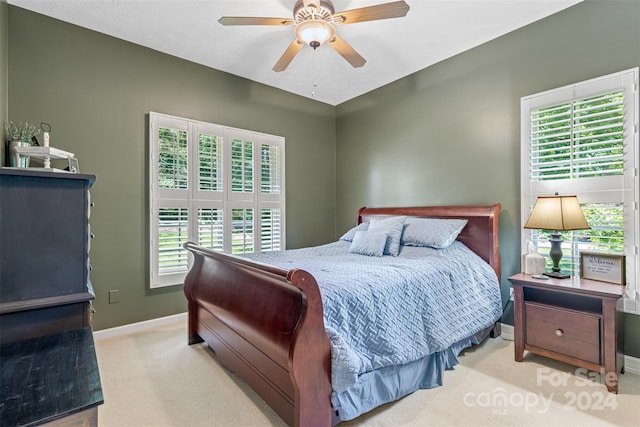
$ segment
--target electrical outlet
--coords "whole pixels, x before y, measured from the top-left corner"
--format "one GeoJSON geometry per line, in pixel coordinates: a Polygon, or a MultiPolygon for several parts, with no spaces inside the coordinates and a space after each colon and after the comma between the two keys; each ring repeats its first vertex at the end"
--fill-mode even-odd
{"type": "Polygon", "coordinates": [[[119,302],[119,290],[117,289],[115,290],[110,290],[109,293],[109,304],[114,304],[119,302]]]}
{"type": "Polygon", "coordinates": [[[509,300],[512,301],[514,301],[514,290],[511,286],[510,291],[509,300]]]}

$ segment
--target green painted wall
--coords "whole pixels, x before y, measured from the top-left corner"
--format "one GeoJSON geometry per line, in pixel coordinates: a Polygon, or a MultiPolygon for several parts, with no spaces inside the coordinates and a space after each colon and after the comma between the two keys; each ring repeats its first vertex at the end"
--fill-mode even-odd
{"type": "Polygon", "coordinates": [[[96,235],[91,247],[92,279],[96,293],[94,327],[100,329],[178,313],[187,310],[181,286],[151,291],[148,287],[147,148],[148,111],[153,111],[286,137],[287,243],[290,248],[326,243],[335,233],[335,109],[327,105],[262,85],[15,7],[9,5],[9,117],[13,120],[52,124],[51,146],[74,152],[79,161],[81,172],[97,174],[97,180],[90,194],[96,206],[91,215],[92,232],[96,235]],[[108,305],[108,291],[112,289],[120,289],[120,303],[108,305]]]}
{"type": "MultiPolygon", "coordinates": [[[[503,266],[502,285],[505,302],[508,294],[508,276],[520,270],[520,97],[640,65],[640,1],[587,1],[381,88],[338,106],[336,116],[337,143],[336,147],[337,183],[337,234],[341,233],[353,224],[355,211],[362,206],[429,205],[488,203],[500,202],[503,206],[500,221],[500,241],[503,266]]],[[[640,316],[625,315],[626,353],[640,357],[640,316]]],[[[512,323],[512,308],[508,307],[505,321],[512,323]]]]}

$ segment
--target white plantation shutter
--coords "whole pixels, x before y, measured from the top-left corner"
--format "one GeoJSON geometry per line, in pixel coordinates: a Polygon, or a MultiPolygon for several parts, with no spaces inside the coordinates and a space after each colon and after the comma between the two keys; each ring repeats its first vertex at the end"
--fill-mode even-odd
{"type": "Polygon", "coordinates": [[[222,193],[224,189],[223,185],[224,183],[223,150],[222,137],[206,133],[206,129],[199,129],[202,133],[198,133],[198,159],[199,163],[198,174],[198,187],[200,191],[218,192],[222,193]]]}
{"type": "Polygon", "coordinates": [[[181,246],[189,237],[189,194],[190,182],[188,170],[189,161],[188,138],[189,133],[187,124],[181,120],[168,119],[161,122],[154,122],[150,140],[151,146],[149,150],[153,159],[150,163],[150,172],[153,179],[150,179],[150,192],[153,196],[150,201],[150,233],[152,253],[150,263],[151,287],[179,283],[188,269],[188,252],[181,246]]]}
{"type": "Polygon", "coordinates": [[[158,210],[158,220],[157,224],[158,232],[158,270],[161,275],[165,275],[177,273],[183,273],[187,271],[188,265],[187,253],[182,246],[188,239],[189,233],[188,209],[176,207],[172,208],[167,207],[163,207],[158,210]]]}
{"type": "MultiPolygon", "coordinates": [[[[224,224],[225,188],[224,139],[225,129],[221,126],[192,121],[191,128],[197,142],[197,150],[191,171],[194,181],[197,181],[197,186],[190,198],[191,208],[196,216],[191,220],[197,224],[197,235],[194,227],[194,234],[190,235],[189,240],[209,249],[224,251],[224,224]]],[[[192,147],[196,147],[195,140],[192,147]]]]}
{"type": "Polygon", "coordinates": [[[280,209],[276,208],[261,209],[261,234],[260,232],[261,244],[260,246],[262,251],[273,251],[282,249],[281,242],[281,218],[280,209]]]}
{"type": "Polygon", "coordinates": [[[231,189],[232,193],[253,193],[254,183],[253,176],[254,172],[253,155],[253,149],[254,143],[251,141],[246,141],[239,139],[235,139],[231,141],[231,189]]]}
{"type": "Polygon", "coordinates": [[[258,194],[259,230],[259,240],[257,243],[262,251],[272,251],[284,249],[283,240],[283,231],[284,209],[281,201],[283,197],[282,193],[283,167],[283,145],[269,144],[263,142],[260,144],[259,167],[260,193],[258,194]]]}
{"type": "Polygon", "coordinates": [[[536,181],[623,175],[623,133],[624,127],[623,92],[619,90],[611,93],[531,111],[531,179],[536,181]]]}
{"type": "Polygon", "coordinates": [[[196,241],[198,245],[222,252],[224,248],[224,234],[223,209],[213,208],[198,208],[198,235],[196,241]]]}
{"type": "Polygon", "coordinates": [[[254,234],[255,225],[254,224],[254,213],[253,209],[232,209],[232,240],[231,245],[232,249],[232,253],[238,253],[253,252],[255,239],[254,234]]]}
{"type": "Polygon", "coordinates": [[[182,246],[185,241],[192,241],[207,248],[232,253],[242,253],[260,250],[278,250],[284,247],[284,138],[154,113],[150,113],[150,253],[151,288],[181,284],[188,269],[188,253],[182,246]]]}
{"type": "Polygon", "coordinates": [[[187,133],[185,130],[162,127],[158,131],[158,143],[157,147],[158,151],[158,187],[164,189],[186,190],[188,187],[187,166],[188,168],[187,155],[187,133]]]}
{"type": "Polygon", "coordinates": [[[267,135],[244,131],[235,130],[227,134],[231,153],[228,159],[229,163],[227,178],[231,183],[228,203],[234,213],[230,225],[232,235],[225,250],[232,253],[238,253],[265,250],[277,250],[284,249],[284,191],[282,183],[284,182],[284,140],[267,135]],[[264,211],[277,212],[268,217],[263,216],[264,211]]]}
{"type": "Polygon", "coordinates": [[[261,175],[261,192],[264,194],[280,194],[281,164],[281,148],[277,146],[265,144],[261,144],[260,156],[261,165],[260,169],[261,175]]]}
{"type": "MultiPolygon", "coordinates": [[[[538,195],[577,195],[591,229],[564,233],[562,269],[579,275],[579,252],[584,251],[624,254],[626,259],[627,292],[624,305],[625,311],[640,313],[640,298],[638,293],[639,269],[638,247],[640,238],[638,180],[639,156],[638,123],[638,68],[522,98],[521,103],[522,125],[522,161],[521,166],[522,225],[526,221],[538,195]]],[[[547,256],[550,248],[548,231],[522,229],[522,249],[526,251],[526,240],[531,238],[541,254],[547,256]]]]}

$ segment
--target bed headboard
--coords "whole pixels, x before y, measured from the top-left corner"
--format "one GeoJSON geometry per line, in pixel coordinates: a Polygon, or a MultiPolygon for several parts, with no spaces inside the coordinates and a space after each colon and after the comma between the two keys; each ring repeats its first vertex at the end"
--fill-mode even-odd
{"type": "Polygon", "coordinates": [[[491,205],[445,206],[407,207],[370,208],[364,207],[358,210],[357,223],[366,222],[377,217],[385,217],[402,215],[429,218],[448,218],[467,219],[468,223],[456,239],[462,242],[492,266],[498,277],[498,283],[501,279],[501,263],[498,236],[498,221],[501,208],[500,203],[491,205]]]}

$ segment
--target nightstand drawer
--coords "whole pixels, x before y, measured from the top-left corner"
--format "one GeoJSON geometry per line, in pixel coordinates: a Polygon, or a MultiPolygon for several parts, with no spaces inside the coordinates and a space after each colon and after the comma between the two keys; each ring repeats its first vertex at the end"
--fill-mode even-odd
{"type": "Polygon", "coordinates": [[[536,303],[525,302],[525,313],[526,321],[525,340],[526,344],[538,347],[596,364],[601,364],[600,333],[601,317],[596,314],[574,311],[536,303]]]}

